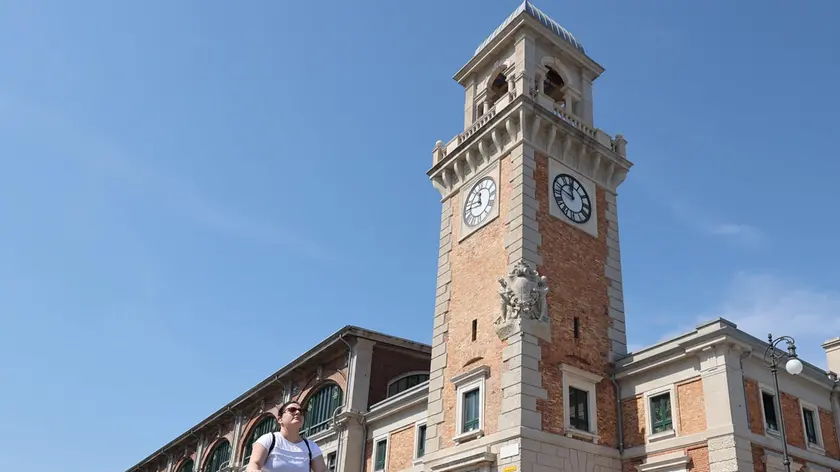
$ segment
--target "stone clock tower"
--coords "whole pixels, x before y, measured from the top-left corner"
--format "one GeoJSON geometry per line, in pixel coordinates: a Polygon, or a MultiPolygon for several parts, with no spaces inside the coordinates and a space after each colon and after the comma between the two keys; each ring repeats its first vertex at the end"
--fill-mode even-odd
{"type": "Polygon", "coordinates": [[[440,246],[424,467],[427,471],[619,471],[616,395],[611,376],[611,361],[626,352],[616,192],[632,165],[626,158],[626,142],[620,134],[613,137],[594,126],[592,82],[605,70],[590,58],[574,36],[526,0],[483,42],[455,78],[465,89],[465,129],[446,144],[438,140],[428,175],[442,198],[440,246]]]}

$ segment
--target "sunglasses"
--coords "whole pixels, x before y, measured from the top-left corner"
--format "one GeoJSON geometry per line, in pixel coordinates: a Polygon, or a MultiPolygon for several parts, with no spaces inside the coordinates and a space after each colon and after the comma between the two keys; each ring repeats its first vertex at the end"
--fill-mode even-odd
{"type": "Polygon", "coordinates": [[[302,412],[301,408],[295,407],[289,407],[284,410],[289,413],[292,415],[298,414],[302,412]]]}

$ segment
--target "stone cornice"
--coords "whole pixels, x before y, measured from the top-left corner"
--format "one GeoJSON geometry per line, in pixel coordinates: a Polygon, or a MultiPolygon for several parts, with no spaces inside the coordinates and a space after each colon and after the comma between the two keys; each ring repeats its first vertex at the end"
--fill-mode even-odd
{"type": "Polygon", "coordinates": [[[375,422],[409,408],[428,401],[428,392],[429,382],[427,381],[371,406],[369,412],[365,414],[365,418],[368,423],[375,422]]]}
{"type": "Polygon", "coordinates": [[[445,145],[440,140],[433,151],[434,164],[427,174],[444,201],[457,191],[462,185],[521,142],[526,141],[537,149],[556,157],[613,192],[623,181],[633,164],[617,151],[624,152],[624,138],[619,135],[614,139],[599,129],[590,128],[579,119],[561,109],[548,110],[547,103],[538,104],[529,94],[520,94],[514,98],[509,94],[500,100],[465,131],[445,145]],[[559,154],[550,152],[556,144],[560,150],[559,154]],[[543,129],[547,130],[545,139],[541,139],[543,129]]]}
{"type": "MultiPolygon", "coordinates": [[[[708,350],[724,347],[744,353],[754,357],[763,358],[767,343],[737,328],[735,324],[723,319],[719,319],[701,325],[691,332],[657,344],[624,357],[616,361],[616,379],[621,379],[634,376],[692,356],[699,355],[708,350]]],[[[827,372],[801,359],[805,368],[798,377],[818,385],[830,391],[833,384],[827,372]]]]}

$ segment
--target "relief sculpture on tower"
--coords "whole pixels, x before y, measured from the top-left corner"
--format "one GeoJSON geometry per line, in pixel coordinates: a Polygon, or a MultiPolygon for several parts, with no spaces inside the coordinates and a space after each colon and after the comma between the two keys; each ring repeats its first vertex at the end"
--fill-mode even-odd
{"type": "Polygon", "coordinates": [[[550,336],[546,294],[548,290],[546,277],[541,275],[525,261],[519,261],[505,278],[499,278],[500,314],[494,323],[497,334],[503,340],[516,333],[523,331],[544,339],[550,336]]]}

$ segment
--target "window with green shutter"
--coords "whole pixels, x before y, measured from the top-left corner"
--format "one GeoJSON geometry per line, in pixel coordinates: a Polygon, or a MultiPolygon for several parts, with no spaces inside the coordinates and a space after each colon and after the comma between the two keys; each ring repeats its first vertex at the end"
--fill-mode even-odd
{"type": "Polygon", "coordinates": [[[662,433],[663,432],[672,430],[672,416],[670,392],[650,397],[651,424],[652,434],[662,433]]]}
{"type": "Polygon", "coordinates": [[[220,472],[223,467],[227,466],[231,456],[231,445],[227,440],[223,440],[215,446],[206,463],[203,470],[205,472],[220,472]]]}
{"type": "Polygon", "coordinates": [[[375,458],[374,471],[381,471],[385,470],[386,461],[387,445],[387,439],[383,439],[376,442],[375,451],[375,458]]]}
{"type": "Polygon", "coordinates": [[[325,430],[329,428],[334,412],[342,403],[342,397],[343,393],[340,387],[336,384],[328,384],[320,389],[306,402],[304,428],[300,431],[304,436],[309,436],[325,430]]]}
{"type": "Polygon", "coordinates": [[[276,432],[278,430],[277,421],[273,415],[268,415],[256,424],[251,430],[245,442],[244,453],[242,464],[246,466],[249,462],[253,449],[253,444],[262,436],[268,433],[276,432]]]}
{"type": "Polygon", "coordinates": [[[480,419],[480,392],[478,387],[463,394],[463,414],[462,433],[477,430],[479,429],[480,419]]]}
{"type": "Polygon", "coordinates": [[[178,469],[178,472],[193,472],[194,466],[194,461],[190,459],[185,460],[178,469]]]}

